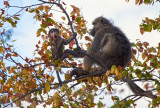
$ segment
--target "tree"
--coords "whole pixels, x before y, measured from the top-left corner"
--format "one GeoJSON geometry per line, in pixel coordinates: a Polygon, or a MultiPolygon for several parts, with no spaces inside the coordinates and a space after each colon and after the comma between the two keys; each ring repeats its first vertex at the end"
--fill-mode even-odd
{"type": "MultiPolygon", "coordinates": [[[[114,105],[111,107],[125,107],[136,106],[135,102],[140,100],[143,97],[148,97],[149,94],[156,95],[156,98],[151,98],[149,105],[155,107],[159,105],[160,101],[159,93],[160,91],[160,79],[159,75],[160,61],[160,44],[156,47],[151,47],[148,42],[142,42],[138,39],[136,43],[132,43],[133,48],[133,52],[132,61],[125,70],[122,70],[121,67],[117,67],[113,66],[111,70],[106,72],[99,72],[97,71],[92,74],[83,75],[77,78],[69,77],[69,72],[74,68],[82,68],[82,64],[81,59],[86,55],[85,51],[83,47],[89,47],[91,43],[92,39],[88,36],[88,29],[86,26],[86,21],[80,13],[80,9],[72,4],[71,7],[72,9],[69,15],[66,9],[66,4],[58,0],[38,0],[38,3],[23,7],[10,5],[8,1],[4,1],[5,8],[1,9],[0,20],[0,27],[3,28],[5,24],[11,24],[12,28],[17,26],[17,21],[20,20],[20,13],[22,11],[34,14],[34,19],[40,23],[40,28],[37,29],[37,37],[42,39],[35,45],[36,47],[35,54],[34,58],[23,57],[17,52],[15,50],[13,45],[4,41],[3,37],[1,37],[0,48],[1,59],[0,64],[0,85],[1,83],[0,90],[1,95],[0,99],[1,107],[6,107],[15,103],[17,107],[23,106],[22,103],[24,101],[28,102],[28,107],[35,107],[40,104],[43,104],[43,107],[50,105],[54,107],[66,107],[64,108],[73,107],[94,107],[96,106],[100,108],[105,106],[100,97],[97,102],[96,97],[103,92],[108,91],[112,92],[113,90],[112,86],[125,83],[126,80],[122,80],[122,75],[128,78],[133,82],[145,82],[144,87],[146,88],[141,92],[130,95],[123,99],[121,99],[117,96],[112,96],[112,100],[114,101],[114,105]],[[48,32],[52,27],[60,29],[60,35],[65,39],[74,36],[74,40],[69,43],[64,49],[61,56],[55,59],[53,55],[54,51],[51,50],[52,44],[52,39],[48,36],[48,32]],[[53,11],[64,13],[61,18],[64,22],[57,21],[53,19],[54,16],[52,12],[53,7],[56,7],[57,9],[53,11]],[[20,9],[18,12],[12,15],[7,14],[7,10],[12,8],[16,8],[20,9]],[[86,39],[86,44],[80,43],[82,39],[86,39]],[[14,63],[14,65],[7,65],[8,62],[14,63]],[[81,60],[77,60],[78,57],[81,60]],[[74,88],[78,86],[78,89],[74,88]]],[[[140,30],[143,35],[145,31],[146,32],[150,32],[153,30],[160,30],[160,17],[154,20],[147,18],[144,20],[140,26],[140,30]]],[[[152,0],[136,0],[136,4],[152,4],[155,2],[152,0]]],[[[5,34],[5,29],[3,29],[1,34],[5,34]]],[[[87,55],[91,57],[93,56],[87,55]]],[[[128,2],[130,1],[126,0],[128,2]]]]}

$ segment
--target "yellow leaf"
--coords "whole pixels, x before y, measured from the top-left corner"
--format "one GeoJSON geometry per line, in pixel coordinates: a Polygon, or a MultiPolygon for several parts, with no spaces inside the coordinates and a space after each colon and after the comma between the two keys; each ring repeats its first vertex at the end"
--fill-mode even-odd
{"type": "Polygon", "coordinates": [[[109,70],[107,70],[106,75],[107,76],[112,72],[109,70]]]}
{"type": "Polygon", "coordinates": [[[3,53],[3,48],[4,47],[0,46],[0,53],[3,53]]]}
{"type": "Polygon", "coordinates": [[[118,69],[115,69],[115,75],[118,76],[119,74],[119,73],[118,69]]]}
{"type": "Polygon", "coordinates": [[[47,93],[50,89],[50,85],[47,81],[45,84],[45,89],[47,93]]]}
{"type": "Polygon", "coordinates": [[[20,20],[18,17],[14,16],[13,18],[16,20],[20,20]]]}
{"type": "Polygon", "coordinates": [[[61,106],[59,105],[60,103],[61,98],[58,92],[56,92],[53,97],[54,99],[54,104],[55,108],[57,106],[61,106]]]}
{"type": "Polygon", "coordinates": [[[114,65],[111,67],[111,74],[114,74],[116,69],[118,68],[114,65]]]}
{"type": "Polygon", "coordinates": [[[146,54],[144,53],[142,53],[142,59],[144,60],[146,58],[146,54]]]}

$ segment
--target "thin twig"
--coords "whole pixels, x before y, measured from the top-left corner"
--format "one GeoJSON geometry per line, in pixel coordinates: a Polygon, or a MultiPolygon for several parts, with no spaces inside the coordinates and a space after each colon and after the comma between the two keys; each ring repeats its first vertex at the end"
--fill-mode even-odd
{"type": "Polygon", "coordinates": [[[27,6],[22,7],[20,6],[9,6],[9,7],[13,8],[11,7],[22,8],[27,8],[36,6],[46,4],[44,3],[38,3],[40,4],[36,4],[27,6]]]}

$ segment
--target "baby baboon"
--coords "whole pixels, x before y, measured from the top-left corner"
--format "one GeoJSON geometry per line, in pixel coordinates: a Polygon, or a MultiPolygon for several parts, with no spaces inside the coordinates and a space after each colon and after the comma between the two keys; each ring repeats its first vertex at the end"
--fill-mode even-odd
{"type": "Polygon", "coordinates": [[[63,55],[64,49],[64,45],[66,45],[70,43],[73,39],[76,39],[74,38],[78,35],[76,33],[72,34],[74,35],[67,39],[66,40],[59,36],[59,30],[55,28],[53,28],[49,30],[51,31],[48,32],[48,34],[51,39],[51,47],[52,55],[55,57],[53,57],[55,60],[59,58],[63,55]]]}
{"type": "MultiPolygon", "coordinates": [[[[103,17],[97,17],[93,22],[93,29],[92,29],[90,34],[94,37],[93,41],[90,47],[87,51],[87,53],[95,58],[99,59],[100,61],[106,65],[107,69],[109,69],[113,66],[112,65],[120,66],[119,65],[124,68],[129,62],[131,58],[132,54],[131,45],[128,39],[122,31],[117,27],[112,24],[111,24],[109,20],[103,17]]],[[[103,68],[97,61],[87,56],[85,56],[84,59],[84,69],[86,70],[88,70],[93,66],[91,65],[96,64],[103,68]]]]}
{"type": "Polygon", "coordinates": [[[51,47],[52,55],[54,59],[57,59],[62,55],[63,51],[63,41],[64,43],[63,37],[62,39],[59,35],[59,30],[55,28],[52,28],[49,32],[48,34],[51,39],[51,47]]]}

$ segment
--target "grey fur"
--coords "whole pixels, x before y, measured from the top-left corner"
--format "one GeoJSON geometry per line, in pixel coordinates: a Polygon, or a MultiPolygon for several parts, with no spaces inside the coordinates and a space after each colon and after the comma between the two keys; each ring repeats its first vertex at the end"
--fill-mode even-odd
{"type": "MultiPolygon", "coordinates": [[[[89,49],[87,50],[87,54],[88,54],[100,60],[100,61],[106,65],[107,69],[109,69],[113,66],[112,65],[120,66],[119,65],[124,68],[130,61],[132,54],[131,45],[128,39],[122,31],[117,27],[112,24],[111,24],[109,20],[103,17],[97,17],[93,22],[93,29],[92,29],[90,34],[94,37],[93,41],[89,49]]],[[[85,65],[82,67],[86,70],[87,70],[91,68],[93,64],[96,64],[100,66],[96,61],[91,58],[90,59],[87,55],[86,57],[85,55],[83,63],[85,65]]]]}

